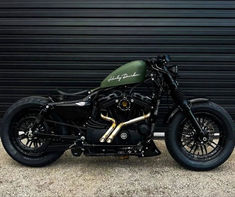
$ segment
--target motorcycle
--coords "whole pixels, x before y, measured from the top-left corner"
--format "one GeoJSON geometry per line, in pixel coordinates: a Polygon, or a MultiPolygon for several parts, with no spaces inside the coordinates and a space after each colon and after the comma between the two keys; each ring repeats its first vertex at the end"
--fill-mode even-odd
{"type": "Polygon", "coordinates": [[[234,141],[233,120],[224,108],[205,98],[199,98],[187,100],[184,95],[179,89],[177,80],[178,72],[178,65],[171,65],[169,56],[165,55],[143,61],[132,61],[116,69],[103,80],[98,88],[72,93],[58,90],[58,96],[50,97],[33,96],[24,98],[13,104],[6,112],[2,120],[1,131],[2,144],[9,155],[15,160],[24,165],[37,167],[49,164],[57,160],[69,148],[74,156],[79,156],[83,154],[87,156],[128,156],[149,157],[159,155],[160,151],[154,142],[154,133],[159,117],[159,105],[164,95],[170,95],[174,104],[165,122],[169,129],[165,132],[165,140],[168,151],[177,162],[187,169],[201,171],[213,169],[225,162],[231,154],[234,148],[234,141]]]}

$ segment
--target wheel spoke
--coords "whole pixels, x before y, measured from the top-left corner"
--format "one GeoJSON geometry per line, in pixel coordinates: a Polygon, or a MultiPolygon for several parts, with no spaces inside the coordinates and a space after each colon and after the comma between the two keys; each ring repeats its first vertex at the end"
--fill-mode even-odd
{"type": "Polygon", "coordinates": [[[182,135],[186,138],[190,138],[193,137],[189,134],[186,134],[182,133],[182,135]]]}
{"type": "Polygon", "coordinates": [[[204,155],[203,146],[204,145],[200,145],[200,150],[201,148],[202,155],[204,155]]]}
{"type": "Polygon", "coordinates": [[[27,138],[26,146],[28,146],[30,142],[31,141],[27,138]]]}
{"type": "Polygon", "coordinates": [[[216,146],[218,145],[214,142],[215,141],[210,140],[208,141],[210,142],[216,146]]]}
{"type": "Polygon", "coordinates": [[[203,145],[206,155],[208,154],[206,145],[204,143],[203,145]]]}
{"type": "MultiPolygon", "coordinates": [[[[208,143],[209,147],[210,146],[214,149],[217,147],[215,146],[214,146],[212,142],[212,145],[210,140],[208,143]]],[[[216,145],[217,145],[217,144],[216,143],[216,145]]]]}
{"type": "Polygon", "coordinates": [[[205,126],[203,125],[204,121],[204,118],[202,116],[199,120],[199,124],[201,124],[201,126],[205,126]]]}
{"type": "Polygon", "coordinates": [[[18,139],[21,140],[26,138],[28,137],[24,134],[22,134],[18,136],[18,139]]]}
{"type": "Polygon", "coordinates": [[[33,141],[30,141],[29,147],[30,149],[33,143],[33,141]]]}
{"type": "Polygon", "coordinates": [[[187,146],[192,142],[195,140],[191,139],[189,141],[184,144],[182,144],[183,147],[187,146]]]}
{"type": "Polygon", "coordinates": [[[194,148],[193,155],[194,155],[198,147],[198,145],[195,145],[195,150],[194,148]]]}
{"type": "Polygon", "coordinates": [[[191,147],[189,153],[191,153],[195,145],[196,145],[195,142],[194,143],[191,147]]]}
{"type": "Polygon", "coordinates": [[[34,141],[34,147],[37,148],[38,148],[38,145],[36,141],[34,141]]]}

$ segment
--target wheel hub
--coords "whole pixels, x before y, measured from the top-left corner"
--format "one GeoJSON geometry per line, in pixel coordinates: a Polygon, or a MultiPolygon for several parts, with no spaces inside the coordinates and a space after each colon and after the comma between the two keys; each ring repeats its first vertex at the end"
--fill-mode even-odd
{"type": "Polygon", "coordinates": [[[208,142],[209,138],[209,132],[206,130],[205,129],[203,133],[197,133],[199,132],[193,133],[194,140],[198,143],[199,143],[203,144],[208,142]]]}
{"type": "Polygon", "coordinates": [[[207,137],[203,137],[202,141],[205,142],[207,142],[208,138],[207,137]]]}
{"type": "Polygon", "coordinates": [[[28,132],[27,131],[27,135],[30,139],[31,138],[34,136],[31,128],[30,128],[28,132]]]}

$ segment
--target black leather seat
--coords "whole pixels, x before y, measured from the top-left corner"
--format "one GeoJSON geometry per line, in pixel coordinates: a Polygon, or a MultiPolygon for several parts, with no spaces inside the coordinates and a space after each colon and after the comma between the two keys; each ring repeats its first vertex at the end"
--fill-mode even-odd
{"type": "Polygon", "coordinates": [[[88,90],[84,90],[79,92],[65,92],[64,90],[58,89],[57,88],[57,92],[61,95],[66,96],[75,96],[84,95],[88,94],[89,91],[88,90]]]}

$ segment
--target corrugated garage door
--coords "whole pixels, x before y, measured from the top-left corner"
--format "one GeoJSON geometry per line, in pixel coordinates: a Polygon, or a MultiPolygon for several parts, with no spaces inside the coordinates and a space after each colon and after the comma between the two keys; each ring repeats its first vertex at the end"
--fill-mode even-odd
{"type": "Polygon", "coordinates": [[[30,95],[40,95],[55,94],[54,88],[58,87],[74,89],[92,88],[98,86],[100,80],[113,69],[125,62],[137,59],[144,59],[161,54],[170,54],[175,62],[181,65],[181,76],[180,83],[187,96],[209,97],[226,108],[235,117],[235,13],[235,1],[200,1],[184,0],[180,1],[132,0],[125,1],[121,0],[46,0],[31,1],[33,0],[10,1],[0,0],[0,109],[1,115],[7,107],[19,98],[30,95]]]}

